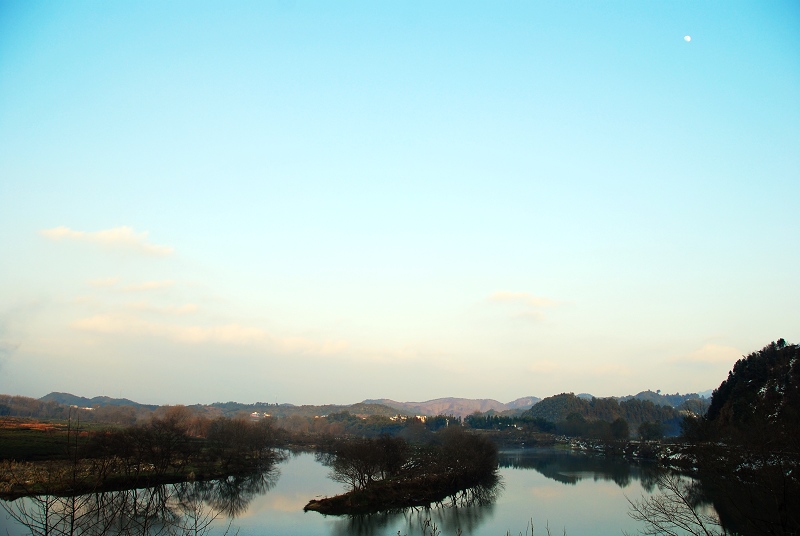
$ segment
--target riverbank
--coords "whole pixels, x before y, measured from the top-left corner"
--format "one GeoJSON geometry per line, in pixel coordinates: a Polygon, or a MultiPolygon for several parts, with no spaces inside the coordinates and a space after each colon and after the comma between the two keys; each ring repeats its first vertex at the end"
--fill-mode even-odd
{"type": "Polygon", "coordinates": [[[270,456],[257,459],[247,460],[234,467],[213,463],[170,468],[162,471],[151,464],[133,464],[121,459],[84,459],[75,461],[55,460],[31,462],[0,461],[0,499],[13,500],[22,497],[44,494],[62,496],[123,490],[184,482],[207,481],[233,476],[250,474],[261,471],[265,471],[284,458],[280,453],[274,452],[270,456]]]}
{"type": "Polygon", "coordinates": [[[615,458],[622,458],[631,462],[649,462],[656,463],[664,467],[681,471],[691,471],[696,469],[697,462],[694,455],[691,451],[692,446],[684,443],[674,443],[651,441],[605,441],[577,438],[562,437],[556,438],[555,445],[577,451],[615,458]]]}

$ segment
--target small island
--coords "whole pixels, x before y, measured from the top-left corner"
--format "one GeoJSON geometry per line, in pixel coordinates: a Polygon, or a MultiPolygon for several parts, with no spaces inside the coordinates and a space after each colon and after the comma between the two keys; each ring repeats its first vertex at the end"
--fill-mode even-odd
{"type": "Polygon", "coordinates": [[[497,485],[497,446],[486,438],[454,427],[442,430],[430,444],[410,446],[403,438],[384,436],[373,439],[364,439],[339,443],[330,452],[319,455],[322,462],[331,467],[331,478],[348,485],[351,490],[340,495],[309,502],[303,509],[329,515],[356,515],[419,506],[423,507],[442,502],[449,498],[453,501],[460,499],[477,503],[492,495],[491,490],[497,485]]]}

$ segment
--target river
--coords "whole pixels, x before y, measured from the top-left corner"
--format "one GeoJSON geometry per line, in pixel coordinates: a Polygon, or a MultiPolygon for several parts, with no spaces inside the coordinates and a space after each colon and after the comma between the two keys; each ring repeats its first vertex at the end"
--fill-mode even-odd
{"type": "MultiPolygon", "coordinates": [[[[465,495],[440,507],[349,518],[321,515],[314,512],[302,512],[309,499],[334,495],[344,491],[343,486],[327,478],[329,469],[317,462],[313,453],[290,453],[271,473],[249,480],[230,480],[207,484],[197,483],[164,487],[155,492],[140,489],[138,493],[118,492],[126,501],[138,501],[138,505],[155,503],[153,496],[162,497],[169,508],[161,507],[147,529],[152,533],[167,534],[173,519],[180,518],[180,525],[172,524],[172,532],[184,534],[237,534],[241,536],[270,535],[314,536],[397,535],[430,535],[433,523],[441,535],[488,536],[531,534],[531,522],[536,534],[546,535],[548,526],[553,535],[619,535],[625,532],[634,534],[643,526],[628,516],[629,504],[626,498],[637,499],[654,491],[655,468],[571,451],[552,449],[501,451],[498,488],[475,496],[465,495]]],[[[36,523],[42,528],[44,518],[39,510],[52,507],[45,501],[21,499],[4,505],[0,515],[0,534],[18,535],[35,533],[36,523]],[[26,522],[28,528],[10,514],[26,522]]],[[[88,510],[88,503],[117,504],[121,499],[103,495],[79,504],[78,509],[88,510]]],[[[84,516],[88,520],[100,517],[94,514],[84,516]]],[[[120,532],[105,527],[107,533],[120,532]]],[[[72,531],[62,527],[63,534],[72,531]]]]}

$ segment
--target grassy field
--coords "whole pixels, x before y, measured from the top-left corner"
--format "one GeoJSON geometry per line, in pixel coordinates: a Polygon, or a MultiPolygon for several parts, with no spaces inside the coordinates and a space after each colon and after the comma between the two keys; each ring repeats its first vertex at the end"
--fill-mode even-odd
{"type": "MultiPolygon", "coordinates": [[[[0,460],[32,461],[36,460],[59,459],[67,457],[67,442],[69,438],[74,446],[75,431],[68,435],[68,423],[58,421],[38,421],[33,419],[11,418],[1,418],[0,423],[0,460]]],[[[85,441],[86,435],[85,427],[81,426],[82,432],[78,434],[78,442],[85,441]]]]}

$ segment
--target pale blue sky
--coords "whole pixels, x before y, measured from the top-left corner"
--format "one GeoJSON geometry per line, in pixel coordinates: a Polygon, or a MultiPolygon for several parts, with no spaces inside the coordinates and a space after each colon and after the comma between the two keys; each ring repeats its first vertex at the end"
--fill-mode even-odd
{"type": "Polygon", "coordinates": [[[647,389],[687,392],[717,387],[737,358],[780,337],[797,343],[800,323],[800,211],[800,4],[793,2],[110,2],[0,2],[0,392],[38,396],[54,391],[126,397],[149,403],[242,402],[351,403],[375,396],[417,401],[448,396],[509,400],[569,391],[621,396],[647,389]]]}

